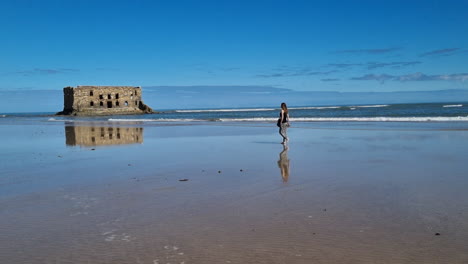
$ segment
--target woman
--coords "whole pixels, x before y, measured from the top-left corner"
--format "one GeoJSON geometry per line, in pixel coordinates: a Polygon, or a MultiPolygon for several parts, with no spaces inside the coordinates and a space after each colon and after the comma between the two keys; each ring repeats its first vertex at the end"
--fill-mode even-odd
{"type": "Polygon", "coordinates": [[[288,142],[289,140],[287,136],[287,127],[291,126],[290,125],[289,122],[289,118],[288,109],[286,103],[283,102],[281,105],[281,110],[280,117],[278,121],[279,130],[279,134],[283,137],[283,140],[281,144],[284,144],[288,142]]]}

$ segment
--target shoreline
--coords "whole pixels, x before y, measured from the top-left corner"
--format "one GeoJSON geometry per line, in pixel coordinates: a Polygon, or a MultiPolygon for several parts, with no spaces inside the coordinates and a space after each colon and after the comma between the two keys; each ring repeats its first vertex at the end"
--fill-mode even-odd
{"type": "Polygon", "coordinates": [[[464,189],[468,180],[465,176],[468,137],[463,124],[410,124],[406,124],[294,123],[288,132],[291,141],[286,153],[274,124],[227,124],[213,123],[192,125],[114,124],[103,126],[88,124],[70,132],[59,122],[33,122],[28,125],[0,124],[3,161],[0,170],[0,225],[5,238],[0,247],[0,253],[5,261],[13,263],[46,263],[51,261],[81,263],[309,263],[317,262],[336,263],[354,263],[465,263],[468,259],[466,248],[468,241],[468,195],[464,189]],[[117,138],[117,127],[121,141],[119,145],[112,144],[117,138]],[[91,142],[94,135],[96,145],[79,145],[91,142]],[[101,141],[101,127],[105,133],[101,141]]]}

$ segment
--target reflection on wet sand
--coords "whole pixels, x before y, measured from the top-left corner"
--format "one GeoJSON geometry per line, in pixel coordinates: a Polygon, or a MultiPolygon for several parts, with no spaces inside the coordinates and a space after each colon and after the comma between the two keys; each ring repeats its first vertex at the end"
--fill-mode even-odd
{"type": "Polygon", "coordinates": [[[287,182],[289,177],[290,169],[290,161],[288,158],[288,147],[285,143],[283,146],[283,150],[281,151],[279,155],[278,166],[280,169],[283,181],[283,182],[287,182]]]}
{"type": "Polygon", "coordinates": [[[134,144],[139,144],[143,143],[143,127],[127,127],[105,126],[73,126],[65,126],[66,144],[68,146],[90,146],[111,145],[134,144]]]}

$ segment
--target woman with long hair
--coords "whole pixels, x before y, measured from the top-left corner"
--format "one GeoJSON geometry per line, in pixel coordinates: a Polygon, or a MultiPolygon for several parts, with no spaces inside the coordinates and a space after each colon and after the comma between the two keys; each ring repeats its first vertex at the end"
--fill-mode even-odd
{"type": "Polygon", "coordinates": [[[282,102],[284,103],[281,103],[281,108],[280,117],[278,121],[279,130],[279,134],[283,137],[283,140],[281,144],[286,144],[289,140],[289,138],[287,136],[287,128],[290,126],[289,121],[289,116],[288,109],[286,103],[282,102]]]}

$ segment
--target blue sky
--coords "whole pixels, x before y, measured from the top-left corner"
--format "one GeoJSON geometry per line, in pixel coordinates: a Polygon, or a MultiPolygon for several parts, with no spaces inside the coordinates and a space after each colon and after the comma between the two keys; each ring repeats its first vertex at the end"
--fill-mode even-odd
{"type": "Polygon", "coordinates": [[[0,5],[0,90],[39,90],[44,89],[61,90],[64,86],[91,85],[179,86],[267,86],[303,91],[377,92],[442,90],[447,89],[468,89],[468,1],[247,1],[95,1],[39,0],[35,1],[5,0],[0,5]]]}

